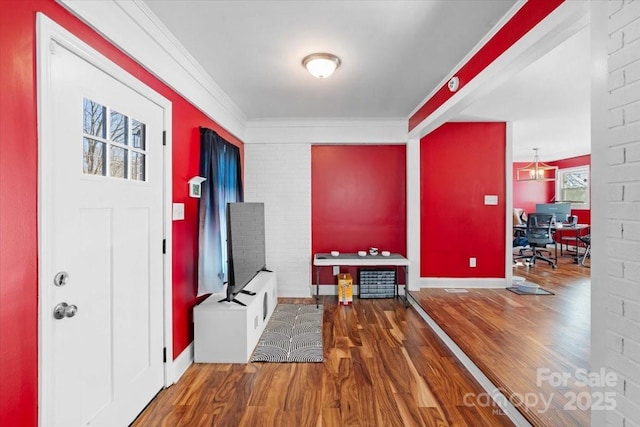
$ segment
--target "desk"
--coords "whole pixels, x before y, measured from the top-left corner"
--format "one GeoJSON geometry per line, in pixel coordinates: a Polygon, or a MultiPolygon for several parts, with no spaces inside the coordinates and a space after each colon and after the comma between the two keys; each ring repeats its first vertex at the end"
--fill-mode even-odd
{"type": "MultiPolygon", "coordinates": [[[[564,224],[560,227],[552,226],[552,231],[556,233],[560,232],[561,233],[566,231],[575,233],[575,239],[576,253],[574,257],[575,263],[580,263],[579,258],[578,248],[580,236],[582,236],[583,230],[590,230],[590,224],[586,224],[566,225],[564,224]]],[[[514,225],[513,230],[522,230],[526,231],[526,223],[521,225],[514,225]]]]}
{"type": "MultiPolygon", "coordinates": [[[[407,297],[408,271],[408,267],[410,263],[408,259],[399,254],[392,254],[389,256],[378,255],[374,256],[369,255],[363,256],[359,256],[355,253],[349,253],[341,254],[337,256],[333,256],[329,253],[318,253],[314,255],[313,264],[316,268],[316,303],[318,306],[319,296],[319,282],[320,270],[322,267],[341,266],[364,267],[381,267],[385,266],[402,267],[405,274],[405,293],[404,302],[406,307],[408,304],[407,297]]],[[[396,295],[399,296],[399,284],[396,280],[396,295]]]]}

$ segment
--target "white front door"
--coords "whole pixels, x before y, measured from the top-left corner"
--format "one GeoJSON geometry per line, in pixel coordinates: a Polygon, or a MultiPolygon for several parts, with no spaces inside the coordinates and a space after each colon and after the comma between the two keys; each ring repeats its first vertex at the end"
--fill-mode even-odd
{"type": "Polygon", "coordinates": [[[41,256],[45,258],[41,272],[41,334],[48,334],[42,360],[41,403],[44,398],[48,409],[42,422],[46,425],[68,427],[91,425],[115,427],[128,425],[164,385],[163,344],[163,133],[164,111],[161,106],[57,43],[51,42],[49,111],[53,111],[49,134],[42,135],[41,144],[52,144],[41,151],[41,201],[47,213],[41,216],[41,256]]]}

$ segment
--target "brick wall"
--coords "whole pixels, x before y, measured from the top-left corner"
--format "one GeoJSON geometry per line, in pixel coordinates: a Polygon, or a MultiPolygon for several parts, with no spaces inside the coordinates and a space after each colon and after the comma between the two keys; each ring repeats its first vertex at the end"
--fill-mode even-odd
{"type": "Polygon", "coordinates": [[[311,151],[309,144],[245,144],[245,167],[244,180],[245,202],[265,202],[265,231],[267,268],[276,272],[278,283],[278,295],[283,296],[309,297],[310,292],[311,216],[311,177],[310,173],[311,151]]]}
{"type": "Polygon", "coordinates": [[[603,235],[606,250],[600,253],[606,257],[606,270],[604,283],[593,277],[593,286],[605,287],[607,296],[605,320],[606,338],[601,342],[606,343],[605,366],[619,375],[616,387],[616,410],[606,412],[606,425],[631,427],[640,425],[640,1],[617,0],[608,2],[607,33],[608,73],[606,93],[606,130],[601,144],[605,145],[606,160],[606,206],[604,210],[605,225],[603,235]]]}

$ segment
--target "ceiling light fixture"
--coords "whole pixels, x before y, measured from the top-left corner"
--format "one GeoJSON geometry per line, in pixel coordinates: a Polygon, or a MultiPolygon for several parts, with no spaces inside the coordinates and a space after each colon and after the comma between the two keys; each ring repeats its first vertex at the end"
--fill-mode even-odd
{"type": "Polygon", "coordinates": [[[340,59],[335,55],[328,53],[314,53],[303,58],[302,65],[315,77],[322,79],[326,78],[332,75],[333,73],[341,63],[340,59]]]}
{"type": "Polygon", "coordinates": [[[517,181],[555,181],[557,173],[558,167],[548,165],[540,161],[538,154],[538,148],[534,148],[534,160],[526,166],[521,168],[517,168],[517,172],[516,177],[517,181]]]}

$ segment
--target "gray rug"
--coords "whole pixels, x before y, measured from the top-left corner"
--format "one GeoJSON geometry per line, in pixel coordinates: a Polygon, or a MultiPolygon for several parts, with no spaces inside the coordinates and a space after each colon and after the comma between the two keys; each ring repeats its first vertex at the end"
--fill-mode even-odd
{"type": "Polygon", "coordinates": [[[519,295],[555,295],[554,293],[545,289],[541,288],[537,288],[533,291],[526,291],[516,287],[508,287],[506,288],[509,292],[510,291],[519,295]]]}
{"type": "Polygon", "coordinates": [[[251,359],[252,362],[323,362],[322,329],[323,306],[292,304],[278,304],[275,309],[259,341],[251,359]]]}

